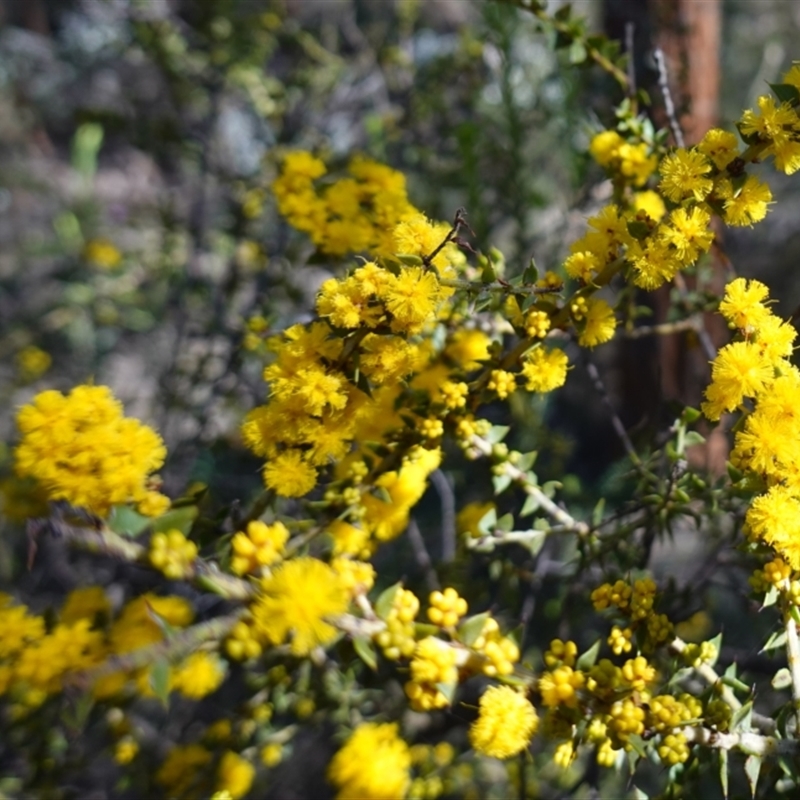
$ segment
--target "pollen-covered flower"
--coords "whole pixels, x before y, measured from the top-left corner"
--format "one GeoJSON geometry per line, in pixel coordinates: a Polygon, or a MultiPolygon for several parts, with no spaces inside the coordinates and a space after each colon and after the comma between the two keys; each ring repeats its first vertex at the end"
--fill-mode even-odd
{"type": "Polygon", "coordinates": [[[233,554],[231,560],[231,569],[235,574],[240,575],[254,572],[263,566],[268,566],[281,558],[284,546],[289,536],[287,528],[280,522],[269,525],[259,520],[249,522],[246,532],[237,532],[233,537],[231,543],[233,554]]]}
{"type": "Polygon", "coordinates": [[[215,691],[221,684],[225,677],[225,668],[223,662],[215,655],[203,651],[199,651],[192,654],[179,666],[175,670],[172,676],[171,687],[190,699],[199,699],[215,691]]]}
{"type": "Polygon", "coordinates": [[[336,635],[336,629],[325,619],[345,613],[350,596],[340,576],[329,566],[320,560],[309,557],[300,557],[282,563],[269,577],[262,579],[257,599],[251,608],[255,627],[271,644],[279,645],[291,637],[291,650],[294,655],[307,655],[313,648],[330,642],[336,635]]]}
{"type": "Polygon", "coordinates": [[[773,546],[776,550],[794,570],[800,569],[800,499],[786,486],[772,486],[768,492],[755,498],[746,516],[746,523],[752,536],[773,546]]]}
{"type": "Polygon", "coordinates": [[[737,407],[745,397],[753,397],[761,392],[774,376],[773,365],[764,359],[756,343],[750,342],[734,342],[721,349],[712,365],[712,382],[706,391],[707,402],[703,403],[703,411],[709,419],[718,419],[723,411],[730,411],[737,407]]]}
{"type": "Polygon", "coordinates": [[[738,140],[735,134],[721,129],[715,128],[708,131],[697,145],[697,149],[713,162],[717,169],[724,170],[738,154],[738,140]]]}
{"type": "Polygon", "coordinates": [[[226,792],[231,800],[237,800],[249,792],[255,775],[255,768],[249,761],[233,751],[226,751],[221,758],[217,771],[217,782],[216,787],[218,792],[226,792]]]}
{"type": "Polygon", "coordinates": [[[710,193],[714,183],[710,178],[706,177],[712,168],[703,153],[693,149],[679,148],[664,158],[659,167],[661,178],[659,187],[664,195],[673,202],[678,202],[690,196],[701,202],[710,193]]]}
{"type": "Polygon", "coordinates": [[[440,296],[440,285],[434,273],[419,267],[402,268],[397,276],[391,275],[381,295],[386,308],[392,315],[391,327],[394,332],[412,334],[419,333],[426,323],[434,319],[440,296]]]}
{"type": "Polygon", "coordinates": [[[504,759],[512,757],[526,748],[537,729],[539,720],[535,709],[523,694],[507,686],[491,686],[482,695],[479,702],[479,716],[469,729],[470,742],[475,750],[487,756],[504,759]]]}
{"type": "Polygon", "coordinates": [[[608,341],[613,337],[616,326],[614,311],[604,299],[592,297],[588,300],[584,326],[577,342],[582,346],[591,348],[608,341]]]}
{"type": "Polygon", "coordinates": [[[317,483],[317,470],[303,458],[302,452],[296,449],[288,449],[274,458],[270,459],[264,467],[263,474],[266,487],[272,489],[278,494],[285,497],[300,497],[311,491],[317,483]]]}
{"type": "Polygon", "coordinates": [[[327,773],[329,781],[338,788],[337,800],[394,800],[405,797],[410,785],[411,754],[408,745],[398,736],[396,724],[363,723],[357,728],[330,762],[327,773]]]}
{"type": "Polygon", "coordinates": [[[568,367],[568,357],[562,350],[555,348],[549,351],[542,347],[538,347],[528,353],[523,362],[521,373],[526,380],[526,388],[530,391],[545,393],[558,388],[565,383],[568,367]]]}
{"type": "Polygon", "coordinates": [[[75,388],[66,396],[55,390],[44,391],[35,396],[31,404],[20,409],[16,420],[23,437],[15,452],[17,474],[36,478],[52,500],[65,500],[73,505],[85,507],[104,516],[112,505],[144,500],[149,490],[146,484],[148,476],[162,465],[166,451],[159,434],[136,419],[124,417],[122,406],[107,387],[84,385],[75,388]]]}
{"type": "Polygon", "coordinates": [[[738,190],[734,189],[732,183],[728,180],[721,181],[717,186],[716,193],[720,198],[724,199],[724,221],[728,224],[734,226],[749,226],[764,219],[768,210],[768,206],[772,201],[772,194],[768,185],[761,182],[754,176],[748,176],[744,183],[738,190]]]}
{"type": "Polygon", "coordinates": [[[753,332],[759,329],[771,313],[765,302],[768,298],[768,287],[757,280],[748,280],[744,278],[736,278],[726,286],[724,297],[719,306],[719,311],[728,322],[731,327],[748,332],[753,332]]]}
{"type": "Polygon", "coordinates": [[[709,249],[714,239],[714,235],[710,228],[710,214],[697,206],[690,210],[679,208],[670,213],[669,225],[661,228],[660,235],[664,241],[673,247],[679,260],[682,264],[687,265],[695,261],[701,253],[709,249]]]}

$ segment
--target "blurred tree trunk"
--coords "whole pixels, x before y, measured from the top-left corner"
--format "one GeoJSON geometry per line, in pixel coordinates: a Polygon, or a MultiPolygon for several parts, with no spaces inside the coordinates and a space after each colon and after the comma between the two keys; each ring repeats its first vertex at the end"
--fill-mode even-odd
{"type": "MultiPolygon", "coordinates": [[[[623,42],[632,43],[638,85],[648,91],[654,102],[655,122],[664,127],[668,122],[652,58],[653,49],[658,48],[664,53],[669,86],[679,125],[687,146],[698,142],[707,130],[717,124],[719,111],[720,55],[722,20],[722,0],[607,0],[605,17],[606,33],[623,42]]],[[[682,333],[657,338],[656,351],[657,374],[642,382],[642,346],[634,342],[622,347],[621,358],[623,396],[628,407],[625,416],[635,422],[644,417],[655,422],[664,412],[656,406],[673,401],[698,406],[709,375],[708,356],[693,333],[682,333]]],[[[724,471],[727,452],[726,440],[719,426],[712,433],[706,446],[692,455],[715,473],[724,471]]],[[[726,260],[720,246],[714,245],[711,278],[704,288],[721,293],[725,284],[726,260]]],[[[666,286],[651,295],[656,323],[664,322],[669,309],[672,286],[666,286]]],[[[708,314],[705,323],[711,342],[718,347],[727,339],[727,330],[719,316],[708,314]]],[[[719,225],[715,232],[720,243],[722,230],[719,225]]]]}

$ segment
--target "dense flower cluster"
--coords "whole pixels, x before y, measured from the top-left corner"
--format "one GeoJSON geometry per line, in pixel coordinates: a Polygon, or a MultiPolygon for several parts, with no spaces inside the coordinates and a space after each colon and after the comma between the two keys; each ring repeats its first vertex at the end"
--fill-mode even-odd
{"type": "Polygon", "coordinates": [[[86,385],[76,387],[66,397],[53,389],[39,393],[30,404],[22,407],[18,413],[17,422],[22,438],[15,451],[16,469],[19,476],[32,476],[43,486],[50,499],[66,501],[104,515],[112,505],[147,501],[150,491],[147,485],[148,476],[162,465],[166,453],[162,440],[155,431],[135,419],[123,417],[123,408],[107,387],[86,385]]]}
{"type": "Polygon", "coordinates": [[[404,216],[416,211],[407,199],[405,175],[386,166],[363,158],[354,159],[348,167],[349,175],[321,188],[315,182],[327,173],[326,165],[308,152],[298,151],[286,154],[281,173],[272,186],[280,212],[295,228],[308,234],[321,251],[332,256],[341,256],[349,253],[366,251],[376,255],[387,255],[394,252],[391,232],[404,216]]]}

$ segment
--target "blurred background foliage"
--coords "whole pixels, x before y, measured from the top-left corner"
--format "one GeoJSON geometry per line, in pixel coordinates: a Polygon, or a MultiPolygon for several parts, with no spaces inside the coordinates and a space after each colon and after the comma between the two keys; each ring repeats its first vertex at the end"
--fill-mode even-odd
{"type": "MultiPolygon", "coordinates": [[[[570,53],[555,52],[532,18],[506,4],[469,0],[262,0],[4,0],[0,5],[0,393],[5,527],[17,534],[0,538],[0,582],[61,595],[98,567],[94,561],[70,571],[43,560],[27,575],[25,542],[14,522],[27,498],[10,475],[14,410],[42,388],[66,389],[87,379],[112,386],[130,413],[157,427],[170,452],[162,474],[167,492],[175,497],[194,484],[208,485],[207,513],[249,501],[261,485],[258,462],[239,443],[238,426],[245,412],[263,400],[262,359],[249,349],[249,333],[308,320],[318,284],[344,266],[325,258],[278,217],[269,189],[285,151],[300,148],[316,151],[337,171],[359,152],[406,173],[411,201],[433,218],[449,220],[460,205],[466,208],[476,250],[501,249],[507,276],[519,273],[533,256],[541,268],[554,268],[610,191],[585,152],[592,133],[613,124],[611,108],[621,98],[612,80],[595,69],[569,68],[570,53]]],[[[599,496],[623,497],[621,451],[606,410],[580,365],[565,390],[547,399],[517,398],[515,449],[541,449],[540,476],[561,481],[565,497],[588,513],[599,496]]],[[[779,0],[721,1],[719,122],[727,128],[797,57],[800,5],[779,0]]],[[[800,253],[798,182],[770,176],[777,207],[757,229],[724,233],[725,249],[739,274],[765,279],[785,316],[800,304],[800,285],[793,270],[800,253]]],[[[522,598],[506,603],[500,593],[518,593],[520,576],[497,574],[488,558],[470,579],[486,582],[485,602],[511,608],[536,602],[525,614],[564,639],[569,589],[560,585],[558,565],[568,555],[555,550],[522,598]]],[[[651,49],[658,36],[657,2],[606,1],[573,4],[595,30],[623,36],[631,20],[639,82],[659,105],[651,49]]],[[[626,395],[637,381],[659,395],[659,377],[643,378],[657,360],[655,341],[630,354],[609,345],[595,357],[614,403],[632,429],[667,398],[657,397],[644,410],[626,395]]],[[[387,582],[402,577],[421,584],[424,572],[404,538],[378,558],[387,582]]],[[[438,532],[452,512],[431,492],[416,515],[434,558],[443,554],[438,532]]],[[[483,497],[471,494],[480,465],[463,463],[447,471],[456,508],[483,497]]],[[[295,771],[272,787],[274,797],[311,796],[295,771]]],[[[104,575],[106,582],[143,580],[120,572],[104,575]]],[[[486,413],[495,422],[508,422],[499,408],[486,413]]]]}

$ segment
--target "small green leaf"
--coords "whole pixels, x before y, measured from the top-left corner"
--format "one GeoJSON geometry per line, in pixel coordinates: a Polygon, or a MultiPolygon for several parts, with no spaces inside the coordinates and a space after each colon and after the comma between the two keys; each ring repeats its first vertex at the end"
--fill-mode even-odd
{"type": "Polygon", "coordinates": [[[643,739],[639,735],[633,734],[628,737],[627,741],[632,747],[635,752],[642,758],[646,758],[647,755],[643,739]]]}
{"type": "Polygon", "coordinates": [[[515,465],[520,471],[525,472],[529,470],[534,464],[538,455],[538,451],[531,451],[521,455],[515,465]]]}
{"type": "Polygon", "coordinates": [[[749,701],[733,713],[730,725],[730,730],[733,732],[740,730],[744,731],[748,731],[751,727],[752,705],[752,701],[749,701]]]}
{"type": "Polygon", "coordinates": [[[569,60],[572,65],[580,65],[586,61],[588,53],[585,45],[583,41],[577,38],[571,43],[569,50],[569,60]]]}
{"type": "Polygon", "coordinates": [[[398,260],[403,264],[407,266],[422,266],[424,262],[422,258],[418,255],[412,254],[398,254],[394,256],[398,260]]]}
{"type": "Polygon", "coordinates": [[[773,649],[782,648],[785,644],[787,636],[785,629],[782,629],[771,634],[769,638],[763,647],[760,652],[766,652],[773,649]]]}
{"type": "Polygon", "coordinates": [[[493,425],[485,437],[487,441],[492,444],[501,443],[510,430],[510,426],[493,425]]]}
{"type": "Polygon", "coordinates": [[[491,616],[489,612],[484,612],[464,619],[458,627],[457,632],[457,637],[459,641],[469,647],[473,645],[480,635],[484,627],[487,620],[491,616]]]}
{"type": "Polygon", "coordinates": [[[531,258],[529,264],[522,273],[522,282],[526,284],[533,284],[539,279],[539,271],[533,258],[531,258]]]}
{"type": "Polygon", "coordinates": [[[770,87],[781,103],[786,102],[794,104],[800,101],[800,92],[797,87],[791,84],[779,84],[769,83],[770,87]]]}
{"type": "Polygon", "coordinates": [[[634,785],[632,792],[632,800],[649,800],[649,796],[647,793],[635,786],[634,785]]]}
{"type": "Polygon", "coordinates": [[[356,653],[367,666],[375,672],[377,669],[377,659],[375,650],[371,639],[366,636],[358,635],[353,638],[353,643],[356,653]]]}
{"type": "Polygon", "coordinates": [[[760,771],[762,761],[761,757],[753,755],[749,755],[745,761],[744,767],[752,797],[755,797],[757,783],[760,771]]]}
{"type": "Polygon", "coordinates": [[[686,446],[692,446],[704,443],[707,440],[699,432],[695,431],[688,431],[685,435],[684,441],[686,446]]]}
{"type": "Polygon", "coordinates": [[[170,676],[171,668],[168,660],[164,658],[160,658],[152,664],[150,668],[149,679],[150,686],[156,696],[166,708],[168,704],[170,689],[170,676]]]}
{"type": "Polygon", "coordinates": [[[154,532],[165,532],[169,530],[176,529],[180,530],[184,535],[188,534],[194,522],[198,515],[198,508],[195,506],[186,506],[170,510],[161,516],[153,520],[153,528],[154,532]]]}
{"type": "Polygon", "coordinates": [[[596,527],[602,522],[605,505],[605,498],[600,498],[594,508],[592,514],[592,523],[593,527],[596,527]]]}
{"type": "Polygon", "coordinates": [[[628,222],[627,225],[628,232],[635,240],[644,240],[651,232],[651,226],[645,221],[635,219],[628,222]]]}
{"type": "Polygon", "coordinates": [[[380,595],[375,603],[375,611],[378,617],[385,621],[388,617],[393,605],[397,593],[402,587],[402,583],[398,582],[384,590],[380,595]]]}
{"type": "Polygon", "coordinates": [[[521,517],[529,516],[539,509],[540,503],[537,497],[530,493],[526,498],[519,515],[521,517]]]}
{"type": "Polygon", "coordinates": [[[576,662],[576,669],[583,671],[590,669],[595,665],[600,650],[601,640],[598,639],[595,643],[578,658],[576,662]]]}
{"type": "Polygon", "coordinates": [[[458,684],[458,680],[450,682],[440,682],[436,684],[436,688],[444,695],[448,702],[448,704],[452,704],[458,684]]]}
{"type": "Polygon", "coordinates": [[[729,796],[728,775],[729,768],[728,761],[728,751],[723,749],[719,750],[720,770],[720,780],[723,797],[727,800],[729,796]]]}
{"type": "Polygon", "coordinates": [[[508,533],[513,529],[515,520],[511,513],[507,513],[498,519],[496,527],[498,530],[508,533]]]}
{"type": "Polygon", "coordinates": [[[494,494],[498,495],[505,491],[510,485],[512,481],[512,477],[506,474],[493,476],[492,481],[494,489],[494,494]]]}
{"type": "Polygon", "coordinates": [[[762,603],[762,608],[765,608],[774,605],[777,601],[779,594],[777,587],[771,584],[768,590],[765,595],[764,599],[762,603]]]}
{"type": "Polygon", "coordinates": [[[772,687],[777,690],[781,690],[789,687],[792,683],[792,679],[790,671],[785,667],[778,670],[773,677],[771,681],[772,687]]]}
{"type": "Polygon", "coordinates": [[[117,505],[112,507],[108,520],[109,528],[116,533],[127,538],[135,538],[150,526],[153,521],[151,518],[141,515],[128,505],[117,505]]]}
{"type": "Polygon", "coordinates": [[[478,531],[484,535],[488,535],[492,533],[497,522],[497,515],[496,508],[492,507],[483,515],[478,523],[478,531]]]}
{"type": "Polygon", "coordinates": [[[497,278],[497,274],[494,265],[488,259],[483,268],[481,275],[481,281],[485,284],[490,284],[496,282],[497,278]]]}

